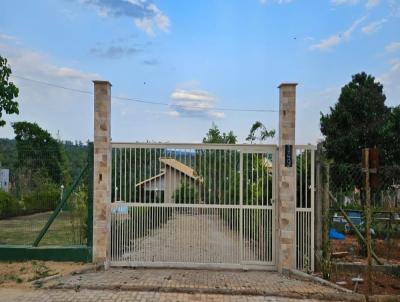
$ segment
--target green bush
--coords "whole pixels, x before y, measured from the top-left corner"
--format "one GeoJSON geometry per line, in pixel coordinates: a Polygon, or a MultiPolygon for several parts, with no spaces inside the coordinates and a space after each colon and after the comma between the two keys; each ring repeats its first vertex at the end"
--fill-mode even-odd
{"type": "Polygon", "coordinates": [[[193,204],[198,203],[199,198],[198,197],[198,193],[194,185],[188,183],[182,182],[179,187],[175,191],[173,195],[173,196],[175,203],[180,204],[182,203],[187,204],[193,204]]]}
{"type": "Polygon", "coordinates": [[[23,201],[25,208],[26,213],[34,213],[54,210],[57,205],[60,201],[60,190],[55,184],[49,183],[44,183],[39,186],[37,190],[27,193],[25,193],[23,197],[23,201]]]}
{"type": "Polygon", "coordinates": [[[22,206],[21,205],[16,198],[15,198],[10,194],[1,190],[0,191],[0,218],[6,218],[16,216],[20,214],[22,210],[22,206]]]}
{"type": "Polygon", "coordinates": [[[82,244],[86,243],[87,237],[87,219],[88,215],[87,204],[87,190],[84,186],[80,186],[70,197],[67,202],[67,206],[70,212],[70,221],[72,229],[73,235],[73,242],[75,243],[82,244]]]}

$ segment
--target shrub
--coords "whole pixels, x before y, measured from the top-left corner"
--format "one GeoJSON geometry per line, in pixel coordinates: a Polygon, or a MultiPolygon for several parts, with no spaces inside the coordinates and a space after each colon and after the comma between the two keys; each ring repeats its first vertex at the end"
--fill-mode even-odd
{"type": "Polygon", "coordinates": [[[26,213],[33,213],[49,211],[54,210],[60,200],[60,190],[55,184],[49,183],[44,183],[39,186],[37,190],[24,194],[23,199],[24,204],[26,213]]]}
{"type": "Polygon", "coordinates": [[[15,198],[10,194],[1,190],[0,191],[0,218],[6,218],[16,216],[20,214],[22,210],[22,206],[21,205],[16,198],[15,198]]]}
{"type": "Polygon", "coordinates": [[[70,221],[72,229],[73,235],[73,242],[81,244],[85,243],[87,238],[87,219],[88,215],[87,204],[87,190],[84,186],[80,186],[72,195],[67,202],[67,206],[70,212],[70,221]]]}

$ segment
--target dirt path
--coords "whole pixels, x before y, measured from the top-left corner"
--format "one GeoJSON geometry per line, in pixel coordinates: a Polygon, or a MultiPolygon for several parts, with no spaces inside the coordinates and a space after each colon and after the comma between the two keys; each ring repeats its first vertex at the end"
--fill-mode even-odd
{"type": "Polygon", "coordinates": [[[205,214],[198,214],[194,215],[186,214],[177,214],[159,228],[150,232],[150,234],[131,243],[125,244],[126,248],[120,259],[124,261],[155,262],[203,263],[218,263],[237,264],[241,263],[241,257],[246,261],[259,261],[265,258],[262,248],[266,245],[264,241],[259,245],[245,240],[243,249],[241,252],[240,237],[239,232],[231,230],[219,215],[205,214]]]}

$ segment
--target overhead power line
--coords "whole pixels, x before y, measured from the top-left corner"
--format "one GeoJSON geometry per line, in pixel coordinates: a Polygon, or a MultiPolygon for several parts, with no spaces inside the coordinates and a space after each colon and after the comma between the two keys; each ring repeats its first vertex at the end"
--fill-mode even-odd
{"type": "MultiPolygon", "coordinates": [[[[221,107],[205,108],[201,106],[190,106],[175,104],[160,102],[143,100],[135,98],[126,97],[112,96],[112,99],[128,101],[139,103],[154,105],[158,105],[186,109],[191,109],[214,110],[224,111],[241,112],[274,112],[272,113],[278,112],[278,110],[266,109],[260,108],[262,109],[253,109],[235,108],[221,107]]],[[[83,90],[75,88],[68,87],[61,85],[38,80],[16,75],[13,74],[10,76],[20,79],[52,87],[85,94],[93,95],[92,91],[83,90]]]]}

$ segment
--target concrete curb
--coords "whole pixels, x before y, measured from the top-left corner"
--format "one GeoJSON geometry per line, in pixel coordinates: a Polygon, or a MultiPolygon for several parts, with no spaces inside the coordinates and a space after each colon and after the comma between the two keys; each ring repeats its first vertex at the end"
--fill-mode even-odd
{"type": "Polygon", "coordinates": [[[400,297],[398,294],[397,296],[391,295],[373,295],[368,297],[368,302],[398,302],[400,301],[400,297]]]}
{"type": "MultiPolygon", "coordinates": [[[[348,263],[344,262],[333,262],[333,266],[337,269],[342,271],[351,272],[363,272],[367,270],[367,265],[365,264],[348,263]]],[[[372,268],[373,271],[381,272],[386,273],[390,273],[394,270],[396,269],[400,269],[400,265],[393,265],[386,264],[382,265],[373,265],[372,268]]]]}
{"type": "Polygon", "coordinates": [[[348,289],[326,280],[319,277],[310,275],[298,270],[290,269],[292,270],[285,271],[284,274],[290,277],[306,281],[308,281],[324,285],[333,288],[342,292],[354,294],[354,292],[348,289]]]}

